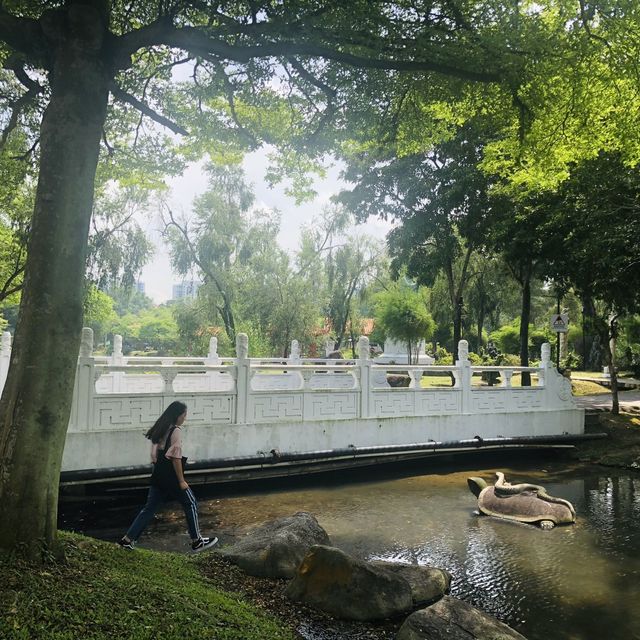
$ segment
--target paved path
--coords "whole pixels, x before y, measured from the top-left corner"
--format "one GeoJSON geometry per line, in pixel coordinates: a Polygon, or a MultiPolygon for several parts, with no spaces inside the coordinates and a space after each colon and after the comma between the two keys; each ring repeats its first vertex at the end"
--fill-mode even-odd
{"type": "MultiPolygon", "coordinates": [[[[599,376],[591,376],[580,374],[572,373],[572,379],[593,382],[605,386],[610,386],[610,378],[606,378],[599,376]]],[[[624,377],[622,378],[618,378],[618,383],[619,389],[632,388],[640,387],[640,380],[628,377],[624,377]]]]}
{"type": "MultiPolygon", "coordinates": [[[[611,393],[603,393],[594,395],[574,397],[578,405],[587,409],[611,409],[611,393]]],[[[620,408],[629,408],[635,411],[640,411],[640,390],[633,390],[631,391],[622,391],[618,393],[620,408]]]]}

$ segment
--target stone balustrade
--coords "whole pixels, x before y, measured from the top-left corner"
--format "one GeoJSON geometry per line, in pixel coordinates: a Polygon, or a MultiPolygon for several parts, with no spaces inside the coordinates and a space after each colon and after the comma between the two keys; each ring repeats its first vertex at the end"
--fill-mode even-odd
{"type": "MultiPolygon", "coordinates": [[[[217,340],[212,337],[208,354],[203,357],[133,357],[122,355],[122,338],[116,335],[112,356],[94,355],[92,329],[84,328],[62,469],[80,469],[143,464],[148,458],[147,441],[140,437],[171,402],[178,399],[188,404],[189,441],[195,445],[198,459],[228,458],[272,451],[311,451],[358,446],[378,446],[479,437],[484,438],[518,435],[545,435],[583,432],[583,414],[573,401],[569,381],[558,374],[551,363],[549,345],[543,345],[541,363],[536,367],[474,367],[469,363],[467,342],[460,341],[458,362],[446,366],[377,364],[370,356],[368,338],[360,338],[357,359],[302,358],[295,340],[289,358],[250,358],[247,335],[237,337],[236,358],[222,358],[217,353],[217,340]],[[536,386],[512,386],[513,375],[526,370],[532,374],[536,386]],[[402,374],[409,386],[391,387],[388,378],[402,374]],[[500,384],[489,387],[483,380],[490,371],[500,376],[500,384]],[[437,378],[437,385],[423,384],[437,378]]],[[[11,341],[4,335],[0,355],[0,383],[5,381],[11,341]]]]}

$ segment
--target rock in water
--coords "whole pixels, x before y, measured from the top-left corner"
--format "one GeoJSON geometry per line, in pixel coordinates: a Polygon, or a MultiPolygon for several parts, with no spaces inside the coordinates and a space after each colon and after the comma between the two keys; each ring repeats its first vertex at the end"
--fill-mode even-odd
{"type": "Polygon", "coordinates": [[[387,562],[365,562],[351,557],[338,549],[325,546],[314,546],[304,559],[296,575],[287,587],[286,593],[288,597],[319,609],[339,618],[364,621],[379,620],[409,612],[415,608],[417,602],[440,598],[451,582],[449,574],[439,569],[387,562]]]}
{"type": "Polygon", "coordinates": [[[319,544],[330,545],[330,538],[311,513],[299,512],[292,516],[283,517],[266,523],[251,531],[232,546],[223,548],[219,552],[250,575],[264,577],[291,578],[295,573],[299,565],[311,547],[319,544]]]}
{"type": "Polygon", "coordinates": [[[446,596],[433,605],[415,612],[406,619],[399,631],[396,640],[527,640],[523,636],[503,623],[468,604],[451,596],[446,596]]]}

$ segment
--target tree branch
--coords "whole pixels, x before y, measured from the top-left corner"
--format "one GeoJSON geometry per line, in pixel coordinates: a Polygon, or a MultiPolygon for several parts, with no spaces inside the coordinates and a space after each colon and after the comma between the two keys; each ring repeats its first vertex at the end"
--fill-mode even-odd
{"type": "Polygon", "coordinates": [[[5,68],[13,71],[17,78],[28,90],[18,98],[9,102],[8,107],[11,112],[9,120],[0,137],[0,153],[5,146],[9,135],[16,127],[20,116],[24,108],[35,100],[37,96],[43,92],[44,88],[37,82],[29,77],[24,68],[24,61],[10,55],[4,65],[5,68]]]}
{"type": "Polygon", "coordinates": [[[38,60],[46,60],[48,51],[48,46],[40,25],[38,21],[33,19],[21,17],[17,17],[9,13],[0,7],[0,41],[4,42],[12,49],[25,55],[38,60]]]}
{"type": "Polygon", "coordinates": [[[37,137],[32,145],[24,154],[20,154],[11,156],[12,159],[17,160],[21,160],[23,161],[28,159],[30,155],[34,153],[39,143],[40,139],[41,138],[37,137]]]}
{"type": "Polygon", "coordinates": [[[219,61],[214,61],[212,62],[221,78],[223,82],[227,100],[232,118],[241,134],[254,146],[259,146],[255,136],[241,124],[239,117],[236,110],[234,88],[222,65],[219,61]]]}
{"type": "Polygon", "coordinates": [[[189,135],[189,132],[184,128],[170,120],[164,116],[156,112],[150,107],[119,87],[114,82],[110,86],[110,91],[116,99],[129,104],[140,111],[144,115],[174,132],[181,135],[189,135]]]}
{"type": "Polygon", "coordinates": [[[354,67],[403,71],[426,71],[478,82],[498,82],[503,79],[499,73],[486,70],[476,70],[460,68],[446,63],[427,60],[379,58],[356,55],[326,45],[307,42],[293,42],[284,40],[276,42],[267,42],[251,46],[233,45],[208,35],[204,30],[194,27],[173,27],[165,21],[157,21],[142,28],[118,37],[115,44],[118,53],[116,57],[121,64],[141,48],[164,45],[187,51],[194,55],[205,57],[214,56],[242,63],[261,57],[286,57],[296,55],[329,59],[354,67]]]}
{"type": "Polygon", "coordinates": [[[21,283],[11,286],[14,280],[23,273],[25,269],[25,265],[22,259],[22,250],[20,250],[15,260],[15,266],[12,272],[8,277],[0,290],[0,302],[4,300],[11,295],[21,290],[24,285],[21,283]]]}

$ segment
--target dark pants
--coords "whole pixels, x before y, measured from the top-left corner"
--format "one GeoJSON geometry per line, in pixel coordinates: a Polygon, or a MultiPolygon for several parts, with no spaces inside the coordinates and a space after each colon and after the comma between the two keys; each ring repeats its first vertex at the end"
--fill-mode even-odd
{"type": "Polygon", "coordinates": [[[136,541],[147,526],[149,525],[158,509],[166,502],[174,499],[179,501],[183,508],[187,522],[189,533],[192,540],[200,539],[197,505],[196,499],[190,488],[183,490],[179,490],[174,494],[168,494],[159,488],[152,485],[149,490],[146,503],[129,528],[126,535],[131,541],[136,541]]]}

